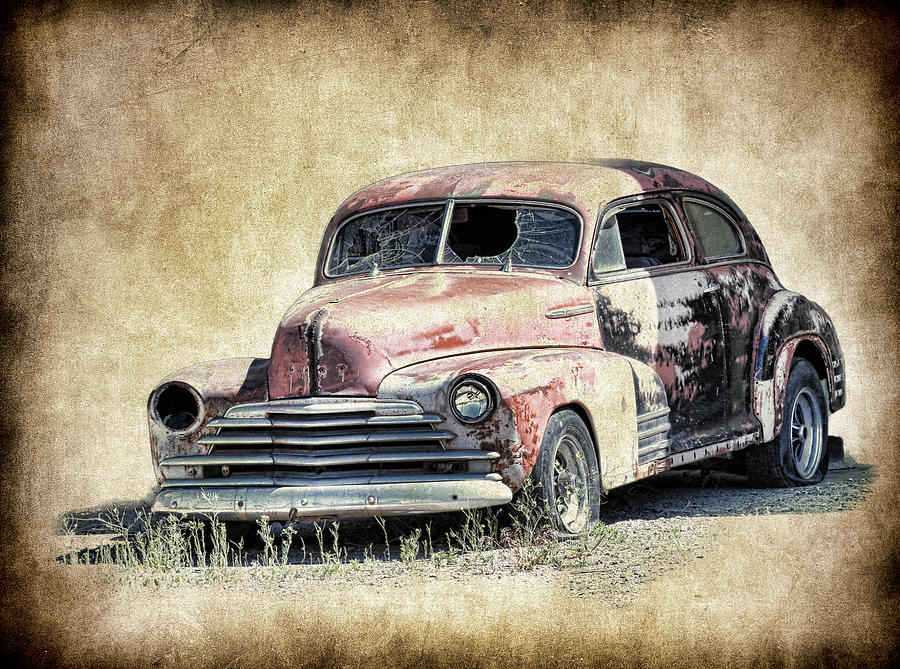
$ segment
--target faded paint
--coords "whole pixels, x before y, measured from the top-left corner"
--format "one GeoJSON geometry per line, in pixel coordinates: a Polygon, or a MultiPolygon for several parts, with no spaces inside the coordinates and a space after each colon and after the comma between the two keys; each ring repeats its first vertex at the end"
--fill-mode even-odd
{"type": "Polygon", "coordinates": [[[652,413],[669,408],[666,392],[665,384],[656,371],[650,367],[635,360],[629,359],[634,377],[636,409],[638,415],[652,413]]]}
{"type": "Polygon", "coordinates": [[[631,280],[604,280],[594,285],[604,348],[640,362],[652,369],[663,383],[671,415],[672,437],[670,451],[687,450],[725,438],[721,433],[724,416],[724,399],[722,392],[724,377],[724,342],[718,310],[714,301],[705,291],[709,281],[703,269],[682,266],[676,268],[656,267],[651,270],[630,270],[631,280]]]}
{"type": "MultiPolygon", "coordinates": [[[[764,440],[768,441],[776,437],[780,432],[783,421],[784,399],[790,371],[796,350],[804,342],[809,342],[814,344],[823,358],[828,360],[827,351],[819,336],[813,333],[801,333],[782,344],[775,362],[773,377],[768,380],[756,382],[756,392],[757,396],[754,404],[760,411],[758,415],[763,427],[764,440]]],[[[825,380],[824,389],[827,396],[834,377],[833,367],[829,364],[829,373],[825,380]]]]}
{"type": "Polygon", "coordinates": [[[738,434],[758,430],[760,421],[751,401],[754,357],[754,336],[760,316],[767,302],[783,289],[771,268],[760,262],[737,262],[731,261],[708,267],[710,277],[720,288],[718,298],[725,326],[726,342],[727,377],[724,386],[728,391],[726,411],[731,428],[738,434]]]}
{"type": "Polygon", "coordinates": [[[753,404],[765,435],[773,438],[779,434],[782,422],[783,398],[794,353],[804,342],[812,344],[822,363],[825,392],[832,412],[839,410],[845,403],[843,377],[844,359],[833,323],[821,307],[803,296],[786,290],[774,294],[765,306],[753,339],[754,357],[752,383],[753,404]]]}
{"type": "Polygon", "coordinates": [[[754,396],[754,412],[761,424],[762,428],[762,441],[765,442],[772,440],[775,435],[775,400],[774,379],[756,382],[754,396]]]}
{"type": "Polygon", "coordinates": [[[434,358],[488,350],[555,346],[602,347],[593,310],[566,318],[546,318],[545,313],[590,301],[589,291],[564,280],[524,272],[438,271],[431,269],[391,278],[379,277],[326,285],[308,290],[286,314],[275,337],[269,370],[269,388],[271,398],[326,394],[375,395],[383,377],[396,369],[434,358]],[[315,386],[294,383],[289,372],[315,366],[315,386]]]}
{"type": "MultiPolygon", "coordinates": [[[[341,204],[325,230],[315,284],[327,282],[324,272],[324,261],[331,238],[337,228],[346,218],[366,209],[416,202],[439,201],[449,199],[494,198],[542,201],[566,205],[579,212],[584,222],[583,240],[592,240],[602,204],[643,191],[687,190],[701,192],[731,202],[727,195],[701,177],[673,167],[637,161],[609,160],[590,164],[547,162],[509,162],[462,165],[431,169],[394,176],[372,184],[354,193],[341,204]]],[[[586,273],[591,244],[583,243],[579,259],[571,268],[564,270],[541,270],[575,281],[581,281],[586,273]]],[[[751,239],[758,239],[753,232],[751,239]]]]}

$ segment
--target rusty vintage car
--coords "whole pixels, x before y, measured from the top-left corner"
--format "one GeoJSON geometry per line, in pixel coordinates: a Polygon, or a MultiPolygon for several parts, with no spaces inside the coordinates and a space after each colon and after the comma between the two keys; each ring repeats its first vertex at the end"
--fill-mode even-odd
{"type": "Polygon", "coordinates": [[[843,357],[833,323],[820,306],[779,284],[760,239],[740,209],[719,189],[689,172],[658,164],[610,159],[591,165],[564,163],[493,163],[438,168],[389,178],[358,191],[341,204],[324,232],[314,283],[288,310],[275,334],[270,358],[214,361],[171,374],[152,391],[148,407],[152,459],[160,487],[153,511],[216,515],[225,521],[322,519],[437,512],[506,504],[531,476],[560,530],[577,534],[596,518],[604,491],[662,471],[710,459],[729,458],[758,484],[783,487],[821,481],[828,467],[828,417],[845,404],[843,357]]]}

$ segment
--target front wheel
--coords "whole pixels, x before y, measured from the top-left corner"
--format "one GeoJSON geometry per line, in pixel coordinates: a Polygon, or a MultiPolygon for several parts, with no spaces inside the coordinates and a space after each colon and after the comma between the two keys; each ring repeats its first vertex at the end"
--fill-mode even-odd
{"type": "Polygon", "coordinates": [[[547,506],[551,522],[560,532],[572,535],[584,532],[589,524],[598,520],[601,501],[600,479],[596,453],[590,434],[582,419],[572,410],[562,410],[550,417],[532,475],[538,487],[537,491],[547,506]]]}
{"type": "Polygon", "coordinates": [[[763,487],[790,487],[817,483],[823,479],[828,469],[827,443],[828,435],[828,412],[826,399],[819,377],[811,364],[803,359],[797,359],[791,369],[785,393],[782,427],[778,436],[770,442],[747,449],[746,454],[747,473],[753,483],[763,487]]]}

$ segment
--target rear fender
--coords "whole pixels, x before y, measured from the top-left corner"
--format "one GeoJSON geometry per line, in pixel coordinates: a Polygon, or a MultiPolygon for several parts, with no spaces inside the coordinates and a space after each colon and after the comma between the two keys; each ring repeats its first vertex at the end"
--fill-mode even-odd
{"type": "Polygon", "coordinates": [[[824,382],[823,387],[832,412],[844,407],[845,399],[843,387],[843,356],[833,323],[821,306],[792,291],[780,291],[771,298],[762,313],[754,341],[755,360],[752,388],[754,413],[761,423],[764,441],[770,441],[780,433],[783,416],[784,395],[793,358],[801,346],[812,352],[813,362],[824,382]]]}
{"type": "Polygon", "coordinates": [[[447,448],[481,448],[500,452],[500,457],[493,467],[513,490],[519,489],[530,474],[535,463],[549,418],[559,407],[572,407],[584,417],[598,449],[602,485],[606,489],[634,480],[637,467],[637,403],[651,404],[659,399],[650,386],[636,393],[636,375],[628,358],[597,349],[547,348],[484,353],[455,356],[409,366],[386,376],[379,389],[379,397],[405,399],[417,401],[425,411],[446,416],[442,427],[457,434],[447,448]],[[486,420],[476,425],[462,423],[453,416],[448,403],[449,386],[459,377],[469,373],[488,379],[497,391],[496,408],[486,420]]]}

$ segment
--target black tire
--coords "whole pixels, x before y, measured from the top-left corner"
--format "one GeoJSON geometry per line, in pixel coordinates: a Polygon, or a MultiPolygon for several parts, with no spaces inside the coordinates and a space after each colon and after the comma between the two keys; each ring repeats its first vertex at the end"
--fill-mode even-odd
{"type": "Polygon", "coordinates": [[[820,482],[828,471],[828,407],[820,380],[812,364],[804,359],[795,359],[790,372],[785,392],[782,428],[778,436],[770,442],[748,448],[745,457],[747,473],[752,483],[760,487],[790,487],[814,484],[820,482]]]}
{"type": "Polygon", "coordinates": [[[532,475],[538,493],[547,505],[551,521],[558,531],[566,535],[576,535],[584,532],[591,523],[598,522],[601,502],[601,492],[599,470],[595,448],[589,432],[583,421],[574,411],[565,409],[556,413],[549,419],[532,475]]]}

